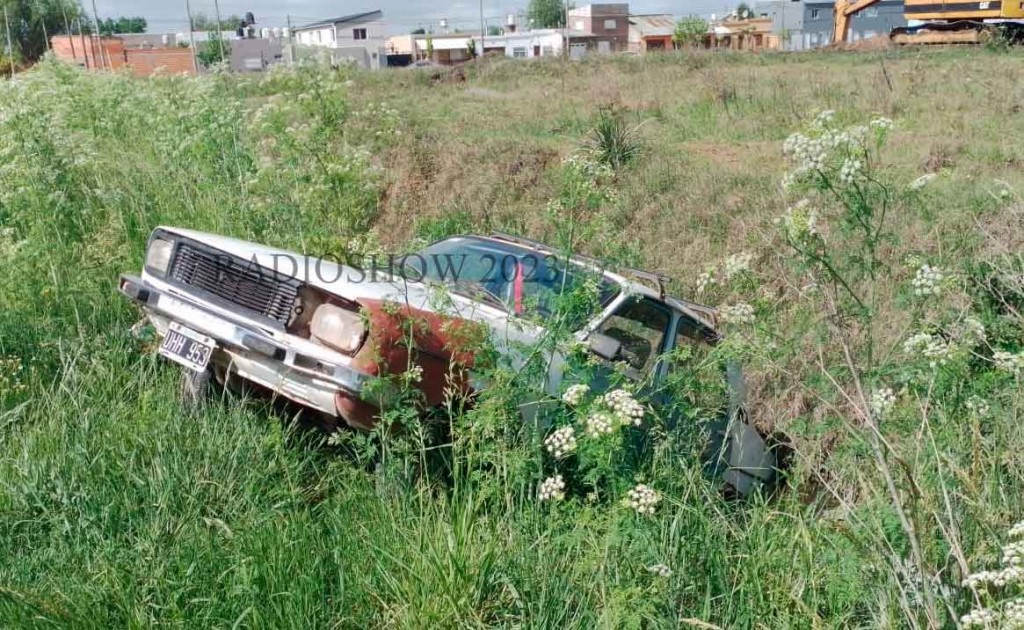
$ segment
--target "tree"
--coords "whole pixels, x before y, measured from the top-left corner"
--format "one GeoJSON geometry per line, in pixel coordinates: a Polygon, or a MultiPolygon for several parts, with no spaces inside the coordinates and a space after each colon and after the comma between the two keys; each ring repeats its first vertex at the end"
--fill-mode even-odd
{"type": "Polygon", "coordinates": [[[196,56],[199,62],[206,68],[224,61],[230,59],[230,46],[229,42],[221,38],[220,32],[216,31],[211,31],[207,40],[199,45],[196,56]]]}
{"type": "Polygon", "coordinates": [[[737,7],[735,11],[736,15],[741,19],[747,19],[753,17],[754,15],[753,11],[747,3],[741,2],[737,7]]]}
{"type": "Polygon", "coordinates": [[[48,47],[47,38],[56,35],[67,34],[66,25],[70,25],[83,15],[77,0],[0,0],[0,5],[6,7],[12,41],[6,42],[6,27],[0,32],[4,39],[0,52],[9,47],[13,56],[25,62],[32,62],[41,57],[48,47]]]}
{"type": "Polygon", "coordinates": [[[502,34],[502,30],[500,27],[493,25],[488,26],[486,32],[487,36],[498,36],[502,34]]]}
{"type": "Polygon", "coordinates": [[[426,30],[424,28],[420,27],[420,28],[413,29],[410,33],[410,34],[415,35],[422,35],[426,34],[426,30]]]}
{"type": "Polygon", "coordinates": [[[115,20],[111,18],[100,21],[100,27],[99,31],[101,35],[106,36],[120,34],[145,33],[147,26],[146,18],[140,16],[132,17],[121,16],[115,20]]]}
{"type": "Polygon", "coordinates": [[[196,31],[235,31],[243,20],[237,15],[231,15],[223,19],[218,23],[216,19],[210,17],[203,13],[196,13],[192,15],[192,29],[196,31]]]}
{"type": "Polygon", "coordinates": [[[676,25],[673,35],[673,41],[677,47],[691,46],[695,46],[700,44],[708,30],[708,23],[703,19],[697,16],[687,16],[679,20],[676,25]]]}
{"type": "Polygon", "coordinates": [[[567,6],[571,8],[570,4],[563,3],[563,0],[530,0],[527,12],[527,17],[533,21],[533,26],[537,28],[560,28],[565,26],[565,11],[567,6]]]}

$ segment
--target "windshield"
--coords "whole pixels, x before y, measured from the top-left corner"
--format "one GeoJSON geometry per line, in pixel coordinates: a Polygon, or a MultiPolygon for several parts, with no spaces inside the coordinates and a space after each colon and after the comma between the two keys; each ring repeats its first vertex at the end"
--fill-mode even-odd
{"type": "Polygon", "coordinates": [[[552,254],[546,254],[512,244],[473,237],[460,236],[441,241],[405,258],[405,274],[407,278],[446,284],[456,291],[498,303],[509,312],[530,317],[548,317],[555,311],[559,298],[581,287],[587,278],[597,283],[598,301],[601,306],[607,305],[619,292],[618,286],[597,273],[552,254]]]}

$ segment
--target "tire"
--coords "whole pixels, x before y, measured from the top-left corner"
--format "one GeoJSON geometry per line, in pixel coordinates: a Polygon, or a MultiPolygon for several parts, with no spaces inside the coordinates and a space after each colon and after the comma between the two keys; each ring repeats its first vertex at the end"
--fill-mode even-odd
{"type": "Polygon", "coordinates": [[[213,390],[213,374],[210,368],[201,373],[187,368],[182,368],[179,386],[179,402],[183,410],[190,414],[199,412],[205,407],[211,397],[213,390]]]}

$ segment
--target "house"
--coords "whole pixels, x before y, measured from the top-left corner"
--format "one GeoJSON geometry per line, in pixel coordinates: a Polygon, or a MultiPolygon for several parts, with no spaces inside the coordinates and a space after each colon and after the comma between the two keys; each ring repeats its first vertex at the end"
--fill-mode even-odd
{"type": "Polygon", "coordinates": [[[382,11],[375,10],[334,18],[297,27],[293,30],[296,56],[301,57],[318,56],[317,49],[324,53],[335,63],[347,61],[368,69],[378,69],[386,64],[386,31],[382,11]]]}
{"type": "Polygon", "coordinates": [[[803,39],[803,23],[805,7],[803,2],[791,0],[771,0],[757,3],[754,8],[755,14],[762,17],[769,17],[772,21],[772,31],[779,36],[782,50],[804,50],[803,39]]]}
{"type": "Polygon", "coordinates": [[[781,37],[773,31],[773,20],[769,17],[740,18],[734,15],[728,17],[711,22],[709,32],[704,36],[703,47],[711,49],[746,50],[751,51],[776,50],[781,48],[781,37]]]}
{"type": "MultiPolygon", "coordinates": [[[[787,50],[802,50],[831,45],[834,27],[834,0],[773,0],[755,4],[755,13],[772,19],[774,32],[780,36],[783,48],[787,50]]],[[[875,4],[860,11],[852,17],[849,38],[851,42],[878,36],[887,36],[895,28],[906,26],[903,0],[881,0],[875,4]]]]}
{"type": "Polygon", "coordinates": [[[629,4],[592,4],[567,11],[568,35],[570,42],[570,58],[579,58],[591,52],[606,54],[627,50],[629,45],[629,4]]]}
{"type": "Polygon", "coordinates": [[[671,15],[663,14],[629,16],[629,50],[641,53],[652,51],[672,50],[674,48],[673,37],[676,25],[676,21],[671,15]]]}
{"type": "Polygon", "coordinates": [[[487,54],[498,52],[509,58],[530,58],[560,56],[563,50],[564,38],[564,32],[560,29],[535,29],[519,32],[515,31],[493,36],[486,36],[481,44],[479,36],[474,37],[474,48],[478,54],[482,46],[487,54]]]}
{"type": "Polygon", "coordinates": [[[536,29],[522,32],[513,31],[481,38],[479,33],[463,33],[436,35],[400,35],[389,38],[386,45],[387,55],[395,57],[409,56],[415,61],[427,59],[439,64],[448,65],[464,62],[483,53],[490,55],[497,54],[512,58],[528,58],[558,56],[562,54],[564,41],[564,31],[560,29],[536,29]]]}

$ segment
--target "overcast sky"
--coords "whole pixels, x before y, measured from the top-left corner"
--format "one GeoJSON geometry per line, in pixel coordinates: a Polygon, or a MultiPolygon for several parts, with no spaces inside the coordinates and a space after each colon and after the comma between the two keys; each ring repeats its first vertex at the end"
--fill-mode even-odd
{"type": "MultiPolygon", "coordinates": [[[[391,34],[403,33],[420,26],[436,25],[441,18],[448,18],[451,28],[479,28],[480,4],[478,0],[380,0],[354,3],[335,0],[219,0],[221,17],[253,11],[259,27],[285,26],[290,14],[293,24],[298,25],[322,19],[377,9],[382,9],[391,34]]],[[[186,0],[94,0],[100,18],[141,15],[147,19],[150,33],[178,32],[187,27],[186,0]]],[[[740,0],[638,0],[630,3],[631,13],[668,13],[673,15],[723,13],[735,7],[740,0]]],[[[483,11],[487,25],[501,25],[507,13],[524,10],[529,0],[483,0],[483,11]]],[[[190,0],[192,13],[215,14],[214,0],[190,0]]],[[[92,11],[91,0],[82,3],[88,12],[92,11]]],[[[580,7],[588,2],[577,0],[575,4],[580,7]]]]}

